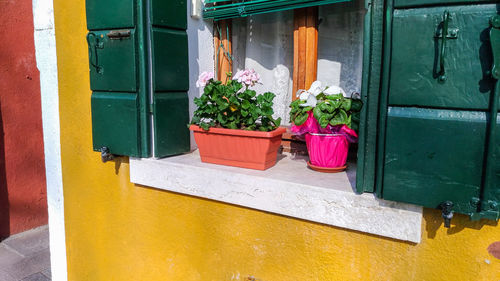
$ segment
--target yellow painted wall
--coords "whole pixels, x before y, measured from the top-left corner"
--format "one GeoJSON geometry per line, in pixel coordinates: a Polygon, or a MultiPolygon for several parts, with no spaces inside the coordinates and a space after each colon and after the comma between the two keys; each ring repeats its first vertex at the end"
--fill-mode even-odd
{"type": "Polygon", "coordinates": [[[500,227],[495,224],[474,223],[459,215],[450,231],[440,227],[442,220],[438,211],[425,210],[423,226],[423,242],[417,245],[265,213],[220,203],[133,185],[129,181],[129,166],[125,158],[121,164],[109,163],[103,164],[98,153],[92,152],[90,98],[87,54],[84,0],[55,0],[55,12],[59,77],[63,175],[69,280],[248,280],[249,275],[261,280],[500,280],[500,261],[489,255],[486,249],[490,244],[500,240],[500,227]]]}

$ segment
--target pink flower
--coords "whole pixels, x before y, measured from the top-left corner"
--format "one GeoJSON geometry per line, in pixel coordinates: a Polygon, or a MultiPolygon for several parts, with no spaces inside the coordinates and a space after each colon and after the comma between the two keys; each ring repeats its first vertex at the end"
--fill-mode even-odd
{"type": "Polygon", "coordinates": [[[201,73],[197,82],[196,81],[196,85],[198,88],[206,86],[208,82],[212,79],[214,79],[214,73],[212,72],[205,72],[201,73]]]}
{"type": "Polygon", "coordinates": [[[236,73],[233,77],[233,80],[235,80],[248,86],[253,86],[257,83],[261,83],[261,78],[259,74],[254,71],[256,70],[252,69],[247,69],[245,70],[241,70],[236,73]]]}

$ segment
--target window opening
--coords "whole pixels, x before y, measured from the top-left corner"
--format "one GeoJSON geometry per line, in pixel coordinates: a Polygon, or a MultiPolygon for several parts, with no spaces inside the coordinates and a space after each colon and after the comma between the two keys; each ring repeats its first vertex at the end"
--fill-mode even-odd
{"type": "MultiPolygon", "coordinates": [[[[290,125],[289,114],[289,103],[296,98],[297,91],[309,88],[314,81],[318,80],[329,86],[340,86],[348,95],[361,92],[363,41],[364,1],[358,0],[343,3],[310,7],[249,16],[249,17],[215,21],[214,26],[215,66],[216,78],[225,82],[226,73],[251,68],[261,75],[262,84],[254,87],[257,92],[271,91],[276,94],[274,109],[275,118],[281,117],[284,125],[290,125]]],[[[295,140],[291,133],[283,136],[283,151],[302,154],[307,150],[304,142],[295,140]]]]}

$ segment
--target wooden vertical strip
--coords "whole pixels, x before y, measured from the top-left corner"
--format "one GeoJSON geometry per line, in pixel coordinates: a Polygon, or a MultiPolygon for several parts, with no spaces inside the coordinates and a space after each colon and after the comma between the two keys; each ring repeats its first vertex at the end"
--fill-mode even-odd
{"type": "Polygon", "coordinates": [[[308,7],[306,13],[306,33],[307,40],[305,63],[305,89],[309,89],[311,85],[317,78],[318,52],[318,7],[308,7]]]}
{"type": "Polygon", "coordinates": [[[317,78],[317,65],[318,55],[317,51],[318,43],[318,8],[315,7],[299,9],[294,11],[294,59],[293,82],[293,93],[292,100],[297,99],[296,94],[298,90],[304,89],[308,89],[317,78]]]}
{"type": "Polygon", "coordinates": [[[294,46],[293,67],[293,83],[292,96],[292,100],[296,100],[297,99],[296,94],[299,88],[298,82],[299,72],[299,28],[300,24],[298,18],[299,18],[298,11],[297,9],[294,13],[294,46]]]}
{"type": "Polygon", "coordinates": [[[231,40],[232,36],[232,22],[229,18],[229,20],[222,20],[214,23],[214,36],[215,60],[216,65],[217,77],[216,78],[224,83],[227,81],[227,73],[232,72],[232,61],[228,54],[232,56],[232,44],[231,40]],[[223,48],[220,47],[222,43],[223,48]]]}
{"type": "Polygon", "coordinates": [[[294,24],[295,28],[294,33],[294,43],[296,43],[294,47],[294,74],[293,81],[294,85],[293,90],[293,99],[296,99],[295,93],[300,89],[304,89],[305,85],[305,80],[306,70],[304,62],[306,57],[307,36],[306,23],[306,9],[299,9],[294,11],[294,24]]]}
{"type": "Polygon", "coordinates": [[[299,47],[298,68],[299,75],[298,78],[298,90],[301,89],[305,89],[305,88],[306,66],[304,62],[306,61],[306,57],[307,53],[306,54],[307,42],[307,32],[305,24],[305,18],[303,15],[300,22],[301,26],[299,28],[299,47]]]}

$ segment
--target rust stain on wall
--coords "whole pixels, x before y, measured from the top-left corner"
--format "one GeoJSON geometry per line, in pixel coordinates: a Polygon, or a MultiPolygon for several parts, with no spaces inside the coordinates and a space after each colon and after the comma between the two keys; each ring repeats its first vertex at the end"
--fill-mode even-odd
{"type": "Polygon", "coordinates": [[[488,248],[488,252],[494,257],[498,259],[500,259],[500,241],[499,241],[492,243],[488,248]]]}

